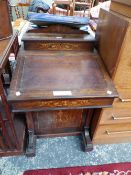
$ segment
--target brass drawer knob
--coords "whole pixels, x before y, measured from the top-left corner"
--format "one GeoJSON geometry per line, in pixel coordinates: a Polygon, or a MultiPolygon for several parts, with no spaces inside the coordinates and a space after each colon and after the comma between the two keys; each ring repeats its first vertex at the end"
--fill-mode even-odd
{"type": "Polygon", "coordinates": [[[106,134],[109,135],[122,134],[124,134],[131,133],[131,130],[119,131],[110,131],[106,130],[106,134]]]}
{"type": "Polygon", "coordinates": [[[118,98],[122,101],[120,102],[131,102],[131,99],[124,99],[120,97],[118,98]]]}
{"type": "Polygon", "coordinates": [[[131,117],[118,117],[113,114],[112,115],[112,119],[115,120],[124,120],[131,119],[131,117]]]}

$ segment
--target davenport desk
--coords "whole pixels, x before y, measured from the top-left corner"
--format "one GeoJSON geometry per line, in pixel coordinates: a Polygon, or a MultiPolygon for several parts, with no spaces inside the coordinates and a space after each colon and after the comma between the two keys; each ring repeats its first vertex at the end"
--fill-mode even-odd
{"type": "Polygon", "coordinates": [[[89,41],[85,39],[85,35],[76,34],[74,37],[72,34],[62,34],[57,36],[46,34],[32,33],[26,33],[26,38],[33,40],[34,45],[29,45],[30,41],[26,43],[27,39],[24,39],[25,49],[21,49],[19,53],[16,69],[11,82],[10,91],[8,97],[8,101],[12,108],[12,112],[17,113],[23,112],[26,114],[26,118],[28,133],[28,145],[26,151],[27,155],[30,156],[35,154],[35,136],[39,137],[44,136],[58,136],[82,134],[84,149],[86,151],[92,150],[92,144],[90,136],[90,122],[92,119],[93,108],[98,108],[109,107],[112,105],[114,98],[118,96],[116,91],[97,53],[93,53],[89,47],[83,47],[83,44],[90,46],[89,41]],[[30,48],[35,46],[35,50],[34,49],[30,48]],[[79,46],[77,50],[77,42],[79,46]],[[72,47],[74,43],[75,47],[72,47]]]}

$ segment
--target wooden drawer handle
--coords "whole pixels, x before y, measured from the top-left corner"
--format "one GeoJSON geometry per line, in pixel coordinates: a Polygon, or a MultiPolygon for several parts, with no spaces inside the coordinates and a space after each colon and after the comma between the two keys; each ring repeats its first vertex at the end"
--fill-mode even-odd
{"type": "Polygon", "coordinates": [[[115,120],[124,120],[131,119],[131,117],[118,117],[112,114],[112,119],[115,120]]]}
{"type": "Polygon", "coordinates": [[[106,134],[109,135],[120,134],[131,133],[131,130],[121,131],[110,131],[106,130],[106,134]]]}
{"type": "Polygon", "coordinates": [[[122,102],[131,102],[131,99],[124,99],[119,97],[119,98],[121,101],[122,102]]]}

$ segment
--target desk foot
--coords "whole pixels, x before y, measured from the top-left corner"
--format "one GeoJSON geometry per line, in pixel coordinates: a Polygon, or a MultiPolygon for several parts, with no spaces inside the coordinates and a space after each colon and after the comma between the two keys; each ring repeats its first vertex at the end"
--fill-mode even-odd
{"type": "Polygon", "coordinates": [[[33,131],[32,130],[28,130],[28,138],[26,150],[26,153],[25,153],[27,157],[31,157],[35,156],[35,151],[36,153],[35,149],[36,151],[36,136],[35,136],[33,131]]]}
{"type": "Polygon", "coordinates": [[[84,126],[84,130],[82,134],[83,142],[83,147],[85,148],[83,148],[85,152],[88,152],[93,150],[93,144],[91,140],[89,132],[89,128],[85,127],[84,126]]]}

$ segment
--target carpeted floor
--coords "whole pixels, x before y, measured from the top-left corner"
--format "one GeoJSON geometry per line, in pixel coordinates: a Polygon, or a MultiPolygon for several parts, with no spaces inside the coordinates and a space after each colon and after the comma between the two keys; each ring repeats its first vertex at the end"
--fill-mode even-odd
{"type": "Polygon", "coordinates": [[[26,171],[24,170],[33,169],[52,168],[61,167],[80,166],[91,165],[95,165],[111,163],[124,162],[131,162],[131,143],[116,144],[108,145],[100,145],[95,146],[93,151],[88,153],[86,153],[82,152],[81,147],[81,142],[80,137],[76,137],[72,136],[73,137],[53,138],[40,139],[37,141],[37,145],[36,156],[32,158],[28,158],[24,156],[0,158],[0,175],[20,175],[20,173],[26,171]]]}

